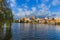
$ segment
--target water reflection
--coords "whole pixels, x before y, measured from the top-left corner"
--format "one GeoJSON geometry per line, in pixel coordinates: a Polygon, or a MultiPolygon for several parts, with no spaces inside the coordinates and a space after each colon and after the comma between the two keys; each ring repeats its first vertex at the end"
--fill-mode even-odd
{"type": "Polygon", "coordinates": [[[0,31],[0,40],[60,40],[60,26],[53,25],[43,24],[35,24],[23,23],[12,23],[12,25],[9,25],[7,29],[6,27],[6,23],[3,29],[1,26],[0,31]]]}
{"type": "MultiPolygon", "coordinates": [[[[18,23],[14,23],[14,25],[12,27],[12,34],[13,38],[11,39],[16,40],[60,40],[60,33],[59,35],[60,31],[59,33],[57,29],[58,27],[59,26],[54,25],[50,25],[42,24],[31,24],[27,23],[29,24],[23,23],[25,24],[20,23],[22,24],[18,23]]],[[[60,28],[59,28],[59,29],[60,29],[60,28]]]]}
{"type": "Polygon", "coordinates": [[[3,34],[2,35],[3,31],[2,33],[2,27],[0,25],[0,39],[2,40],[3,34]]]}
{"type": "Polygon", "coordinates": [[[10,40],[12,36],[11,31],[11,25],[10,22],[7,29],[7,24],[1,25],[0,28],[0,40],[10,40]]]}

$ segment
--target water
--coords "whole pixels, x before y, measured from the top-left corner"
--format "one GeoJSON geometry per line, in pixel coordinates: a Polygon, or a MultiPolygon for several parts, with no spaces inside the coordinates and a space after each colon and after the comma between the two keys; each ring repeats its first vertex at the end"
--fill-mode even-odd
{"type": "Polygon", "coordinates": [[[53,25],[43,24],[36,24],[22,23],[12,23],[12,25],[10,27],[9,25],[7,29],[6,27],[6,23],[3,27],[0,27],[0,40],[60,40],[60,26],[53,25]]]}

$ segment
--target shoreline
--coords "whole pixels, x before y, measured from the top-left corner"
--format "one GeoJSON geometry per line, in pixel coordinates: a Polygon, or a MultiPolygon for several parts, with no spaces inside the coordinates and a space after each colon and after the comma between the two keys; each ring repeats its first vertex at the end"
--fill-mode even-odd
{"type": "MultiPolygon", "coordinates": [[[[44,24],[55,25],[60,25],[60,23],[31,23],[27,22],[30,24],[44,24]]],[[[13,22],[16,23],[26,23],[24,22],[13,22]]]]}

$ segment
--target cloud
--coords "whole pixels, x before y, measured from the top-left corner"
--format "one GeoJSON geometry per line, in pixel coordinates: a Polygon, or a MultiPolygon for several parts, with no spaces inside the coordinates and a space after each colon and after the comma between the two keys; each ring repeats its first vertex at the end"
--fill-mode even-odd
{"type": "MultiPolygon", "coordinates": [[[[34,15],[36,10],[36,8],[34,7],[30,8],[33,10],[28,10],[28,8],[17,8],[18,12],[14,14],[14,17],[19,17],[19,18],[27,16],[31,16],[31,14],[34,15]]],[[[25,6],[26,6],[26,5],[25,4],[25,6]]],[[[14,13],[14,12],[13,11],[13,13],[14,13]]]]}
{"type": "Polygon", "coordinates": [[[32,7],[32,11],[35,12],[36,11],[36,7],[32,7]]]}
{"type": "Polygon", "coordinates": [[[26,9],[20,8],[16,9],[18,10],[18,13],[14,14],[16,15],[14,16],[23,17],[27,15],[30,15],[31,13],[32,12],[26,9]]]}
{"type": "Polygon", "coordinates": [[[53,18],[58,18],[56,17],[60,18],[60,12],[52,12],[53,15],[51,15],[55,17],[53,18]]]}
{"type": "Polygon", "coordinates": [[[60,12],[52,12],[52,14],[54,14],[59,17],[60,17],[60,12]]]}
{"type": "Polygon", "coordinates": [[[10,2],[10,6],[13,7],[16,5],[12,3],[11,4],[10,2]]]}
{"type": "Polygon", "coordinates": [[[34,15],[39,16],[49,13],[50,13],[49,8],[50,7],[48,7],[44,4],[43,3],[37,7],[41,8],[39,9],[41,10],[37,10],[37,8],[36,7],[32,7],[31,10],[28,10],[28,6],[24,5],[24,8],[17,8],[18,11],[19,12],[14,15],[18,17],[30,16],[34,15]]]}
{"type": "Polygon", "coordinates": [[[42,15],[50,12],[49,11],[50,6],[46,6],[43,2],[42,4],[38,5],[38,9],[39,7],[40,9],[38,12],[38,14],[42,15]]]}
{"type": "Polygon", "coordinates": [[[18,13],[16,15],[21,17],[22,15],[22,17],[25,16],[25,13],[22,8],[18,8],[18,13]]]}
{"type": "Polygon", "coordinates": [[[52,5],[48,5],[48,6],[43,3],[42,2],[39,6],[38,4],[38,8],[40,8],[40,9],[36,15],[45,15],[51,17],[60,17],[60,12],[54,12],[50,10],[51,6],[52,5]]]}
{"type": "Polygon", "coordinates": [[[11,7],[15,7],[16,5],[16,4],[15,0],[10,0],[10,5],[11,7]]]}
{"type": "Polygon", "coordinates": [[[16,3],[15,0],[10,0],[12,4],[13,3],[16,3]]]}
{"type": "Polygon", "coordinates": [[[59,4],[60,4],[60,0],[53,0],[52,3],[53,6],[55,6],[59,4]]]}
{"type": "MultiPolygon", "coordinates": [[[[51,4],[47,5],[43,3],[37,5],[37,7],[35,6],[30,8],[30,9],[29,6],[26,5],[26,4],[24,4],[22,5],[23,7],[19,8],[17,7],[18,12],[17,13],[14,13],[14,17],[18,17],[19,18],[27,16],[36,15],[36,16],[46,15],[47,16],[53,17],[54,16],[55,17],[57,15],[57,12],[55,12],[53,13],[53,12],[50,11],[51,4]],[[39,10],[38,10],[39,9],[39,10]],[[54,13],[55,13],[55,14],[54,13]]],[[[16,3],[15,0],[13,0],[11,5],[12,7],[15,7],[16,3]]],[[[59,4],[59,2],[54,1],[52,2],[52,5],[59,4]],[[53,3],[53,2],[55,2],[53,3]]],[[[48,2],[48,0],[44,0],[44,2],[48,2]]],[[[30,0],[28,0],[29,2],[30,0]]],[[[36,0],[38,2],[38,0],[36,0]]],[[[59,14],[59,13],[58,14],[59,14]]]]}
{"type": "Polygon", "coordinates": [[[44,8],[48,9],[52,6],[50,5],[48,5],[48,6],[43,3],[42,2],[39,6],[38,4],[38,8],[44,9],[44,8]]]}

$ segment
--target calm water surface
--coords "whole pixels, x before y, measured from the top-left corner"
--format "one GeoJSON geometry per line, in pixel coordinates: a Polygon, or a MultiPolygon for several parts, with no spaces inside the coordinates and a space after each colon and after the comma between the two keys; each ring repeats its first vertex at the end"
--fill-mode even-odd
{"type": "Polygon", "coordinates": [[[60,26],[53,25],[43,24],[36,24],[22,23],[12,23],[12,25],[7,27],[6,24],[2,27],[0,27],[0,40],[60,40],[60,26]]]}

